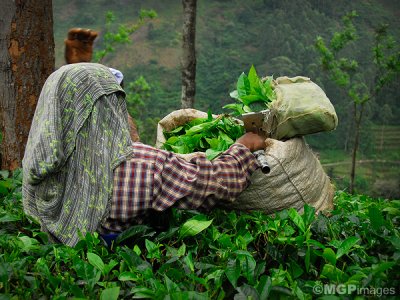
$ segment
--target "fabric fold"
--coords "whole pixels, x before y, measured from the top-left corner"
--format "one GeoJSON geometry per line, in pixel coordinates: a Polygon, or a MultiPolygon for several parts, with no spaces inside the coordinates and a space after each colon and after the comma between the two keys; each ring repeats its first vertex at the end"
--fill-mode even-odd
{"type": "Polygon", "coordinates": [[[57,240],[71,246],[75,245],[79,239],[79,231],[83,236],[89,231],[94,231],[107,213],[112,192],[113,180],[113,169],[132,154],[131,142],[127,117],[127,111],[124,92],[109,69],[103,65],[91,63],[79,63],[64,66],[51,74],[43,87],[36,109],[23,159],[23,202],[25,212],[40,222],[43,230],[48,232],[57,240]]]}

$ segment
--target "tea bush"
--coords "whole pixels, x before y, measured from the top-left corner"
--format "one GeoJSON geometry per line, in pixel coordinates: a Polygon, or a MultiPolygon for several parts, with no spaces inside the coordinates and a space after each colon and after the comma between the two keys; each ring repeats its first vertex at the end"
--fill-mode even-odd
{"type": "Polygon", "coordinates": [[[216,210],[207,215],[198,212],[173,210],[168,228],[161,231],[145,225],[137,225],[120,235],[111,247],[107,247],[97,233],[88,234],[73,248],[58,244],[49,243],[48,235],[40,231],[40,226],[23,214],[21,190],[22,175],[18,170],[10,178],[8,172],[2,171],[0,185],[0,299],[123,299],[140,298],[163,299],[265,299],[269,298],[310,299],[351,299],[364,296],[395,298],[400,284],[400,241],[399,230],[400,200],[373,199],[363,195],[350,195],[339,190],[335,197],[335,208],[328,217],[321,214],[316,216],[312,207],[305,206],[303,215],[292,209],[285,210],[269,216],[259,212],[250,213],[216,210]]]}

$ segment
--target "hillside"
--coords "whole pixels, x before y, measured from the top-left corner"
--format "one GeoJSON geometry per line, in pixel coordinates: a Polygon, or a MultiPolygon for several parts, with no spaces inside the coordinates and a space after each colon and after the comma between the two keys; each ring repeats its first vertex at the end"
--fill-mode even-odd
{"type": "MultiPolygon", "coordinates": [[[[204,110],[209,107],[216,111],[229,101],[228,93],[232,89],[238,75],[254,64],[261,75],[287,76],[306,75],[316,81],[323,79],[317,66],[318,61],[313,46],[317,35],[326,36],[336,29],[342,15],[352,9],[357,9],[360,15],[358,22],[363,36],[361,42],[365,44],[369,37],[364,34],[381,22],[390,22],[392,29],[398,29],[400,22],[395,18],[399,10],[394,1],[351,1],[337,1],[334,6],[327,1],[310,1],[251,1],[247,4],[237,1],[199,1],[197,12],[197,54],[198,60],[197,73],[197,108],[204,110]]],[[[179,61],[181,40],[182,10],[180,1],[114,1],[112,5],[105,1],[70,1],[54,0],[54,12],[57,60],[56,65],[63,65],[63,40],[69,27],[88,27],[104,33],[105,12],[113,11],[119,23],[129,24],[135,21],[140,9],[155,9],[159,18],[150,22],[132,36],[133,44],[119,48],[117,53],[107,58],[106,63],[121,69],[129,80],[134,80],[139,74],[143,74],[151,84],[162,89],[159,93],[163,96],[156,104],[167,101],[168,112],[179,107],[180,85],[179,61]]],[[[151,112],[152,116],[163,117],[155,112],[151,112]]],[[[96,43],[101,44],[101,36],[96,43]]],[[[165,114],[166,110],[159,110],[165,114]]],[[[333,103],[335,98],[331,96],[333,103]]]]}
{"type": "MultiPolygon", "coordinates": [[[[387,22],[397,29],[400,23],[396,18],[396,5],[390,1],[352,1],[351,6],[345,1],[338,1],[333,7],[324,1],[309,1],[304,2],[284,1],[253,1],[245,5],[238,1],[199,1],[197,12],[197,52],[198,60],[197,93],[198,107],[203,109],[209,106],[217,110],[227,101],[228,93],[240,73],[248,69],[251,64],[255,65],[260,74],[277,76],[282,75],[290,76],[305,75],[317,81],[321,71],[315,68],[317,61],[313,46],[317,35],[325,36],[336,29],[341,16],[352,9],[358,9],[360,16],[358,22],[363,33],[381,22],[387,22]]],[[[135,21],[140,9],[156,9],[159,18],[150,22],[132,36],[133,44],[119,48],[116,54],[108,58],[105,62],[123,70],[129,80],[133,80],[137,76],[144,73],[151,83],[158,80],[163,88],[173,86],[173,92],[179,99],[180,87],[179,59],[181,40],[182,9],[180,1],[117,1],[111,5],[104,1],[68,1],[54,0],[54,8],[57,66],[63,64],[63,40],[69,27],[88,27],[104,33],[105,12],[113,11],[119,23],[129,24],[135,21]]],[[[96,43],[101,44],[101,36],[96,43]]]]}
{"type": "MultiPolygon", "coordinates": [[[[321,36],[327,39],[340,28],[342,15],[354,9],[359,15],[355,24],[360,36],[348,51],[361,62],[366,80],[373,80],[374,69],[371,65],[371,49],[373,41],[373,30],[381,23],[389,23],[389,33],[398,39],[400,27],[400,5],[398,1],[377,0],[365,1],[332,1],[322,0],[292,1],[261,0],[245,2],[220,0],[216,1],[204,0],[198,1],[197,16],[197,87],[195,108],[206,111],[210,108],[215,113],[222,113],[222,106],[231,102],[229,95],[239,75],[253,64],[260,75],[287,76],[303,75],[309,77],[323,88],[335,107],[339,118],[339,126],[335,132],[308,137],[307,141],[323,158],[330,155],[329,148],[348,156],[349,144],[352,138],[352,130],[349,121],[349,100],[329,81],[319,65],[319,59],[314,47],[316,37],[321,36]]],[[[54,0],[54,26],[56,45],[56,66],[63,65],[63,40],[70,27],[84,27],[96,30],[101,34],[96,43],[96,49],[101,48],[106,11],[114,11],[117,24],[131,24],[137,20],[139,9],[154,9],[159,15],[133,34],[131,44],[120,46],[115,53],[108,56],[103,63],[119,69],[124,73],[126,82],[134,81],[142,74],[151,88],[150,95],[136,111],[141,111],[136,115],[142,140],[147,143],[154,144],[157,121],[172,111],[180,108],[181,76],[179,66],[181,40],[182,10],[181,1],[132,0],[100,1],[54,0]]],[[[382,95],[370,103],[362,134],[360,159],[375,159],[376,145],[380,145],[380,137],[376,141],[369,133],[370,125],[378,127],[382,124],[400,126],[399,114],[400,80],[396,84],[386,89],[382,95]],[[391,109],[389,117],[380,113],[381,109],[385,104],[391,109]]],[[[393,153],[400,152],[400,145],[396,142],[391,144],[390,157],[379,158],[394,160],[393,153]]],[[[367,186],[372,187],[373,183],[367,182],[367,186]]]]}

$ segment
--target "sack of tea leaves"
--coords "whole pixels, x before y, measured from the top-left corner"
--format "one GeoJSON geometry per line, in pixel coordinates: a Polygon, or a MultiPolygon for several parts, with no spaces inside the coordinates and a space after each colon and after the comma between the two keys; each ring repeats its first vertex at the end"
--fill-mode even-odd
{"type": "Polygon", "coordinates": [[[274,90],[277,98],[268,105],[274,120],[270,120],[271,126],[271,137],[275,139],[282,140],[297,136],[302,136],[314,133],[333,130],[337,127],[338,119],[334,108],[324,92],[319,86],[306,77],[299,76],[291,78],[285,76],[277,78],[274,83],[274,90]]]}
{"type": "Polygon", "coordinates": [[[198,118],[207,118],[208,114],[204,112],[194,109],[181,109],[172,112],[159,121],[157,128],[156,147],[161,149],[166,140],[164,133],[166,131],[171,131],[178,127],[183,125],[192,120],[198,118]]]}
{"type": "MultiPolygon", "coordinates": [[[[251,183],[234,202],[223,202],[219,205],[223,208],[248,211],[249,210],[259,210],[269,214],[283,209],[292,207],[300,211],[306,203],[315,207],[317,212],[333,208],[333,199],[334,191],[329,179],[325,173],[320,163],[302,138],[293,138],[284,142],[272,139],[268,139],[268,146],[265,152],[268,163],[271,169],[270,174],[264,174],[259,170],[254,173],[251,178],[251,183]]],[[[157,138],[156,147],[161,148],[166,141],[163,131],[170,131],[189,122],[195,118],[207,118],[207,113],[192,109],[182,109],[173,112],[166,116],[159,122],[157,130],[157,138]]],[[[189,160],[194,154],[179,154],[184,158],[189,160]]]]}
{"type": "Polygon", "coordinates": [[[258,170],[251,176],[251,184],[239,196],[234,202],[225,202],[221,203],[221,207],[231,209],[245,211],[259,210],[269,214],[288,208],[293,207],[300,212],[305,204],[315,207],[316,212],[329,210],[333,209],[334,188],[319,161],[312,151],[301,137],[297,137],[284,141],[270,139],[266,140],[268,145],[265,152],[266,158],[270,167],[270,172],[265,174],[258,170]]]}

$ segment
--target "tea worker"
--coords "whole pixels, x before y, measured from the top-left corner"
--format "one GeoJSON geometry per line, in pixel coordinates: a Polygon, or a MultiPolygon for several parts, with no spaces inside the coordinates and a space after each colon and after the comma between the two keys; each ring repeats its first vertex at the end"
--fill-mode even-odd
{"type": "Polygon", "coordinates": [[[182,209],[210,209],[219,201],[233,201],[248,186],[250,176],[259,166],[252,152],[266,147],[264,139],[254,133],[248,133],[239,138],[228,150],[212,161],[207,160],[204,153],[196,153],[190,161],[183,160],[179,155],[155,148],[132,140],[129,133],[128,116],[124,91],[109,68],[99,64],[89,63],[77,63],[63,66],[50,75],[43,87],[35,112],[23,160],[23,203],[25,212],[39,222],[43,231],[47,232],[54,241],[73,246],[79,241],[79,234],[97,231],[103,234],[118,233],[139,222],[146,222],[145,216],[148,211],[164,211],[172,206],[182,209]]]}

